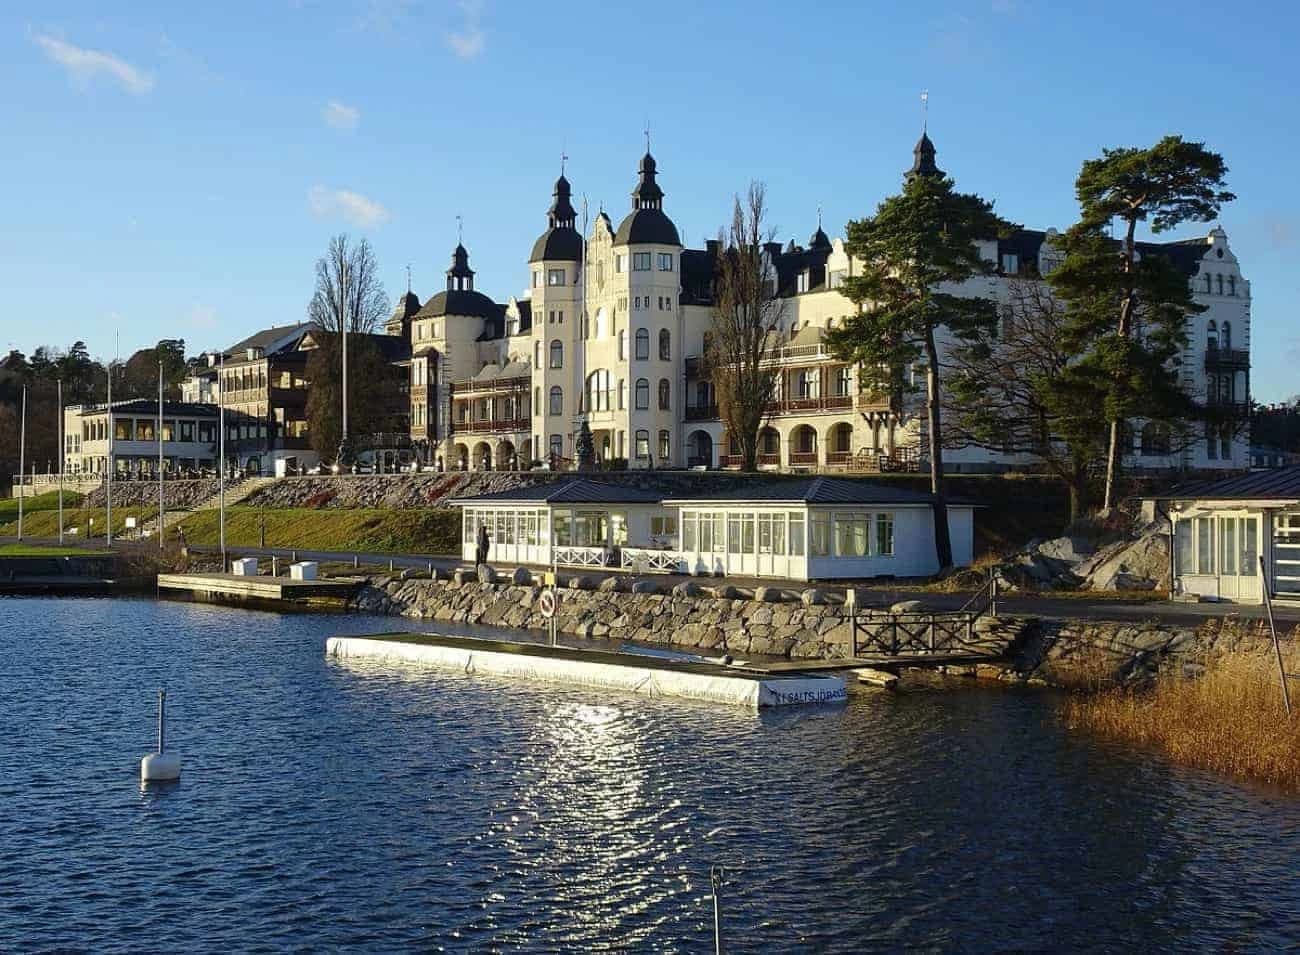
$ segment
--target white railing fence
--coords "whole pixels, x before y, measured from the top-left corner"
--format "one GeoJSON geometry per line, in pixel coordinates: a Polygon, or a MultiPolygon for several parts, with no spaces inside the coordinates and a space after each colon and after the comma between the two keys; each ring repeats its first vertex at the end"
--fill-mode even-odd
{"type": "Polygon", "coordinates": [[[606,549],[602,547],[564,546],[554,546],[552,550],[552,559],[555,564],[564,566],[601,567],[605,566],[606,560],[606,549]]]}
{"type": "Polygon", "coordinates": [[[658,572],[679,573],[685,561],[677,551],[623,547],[621,553],[621,566],[636,573],[658,572]]]}

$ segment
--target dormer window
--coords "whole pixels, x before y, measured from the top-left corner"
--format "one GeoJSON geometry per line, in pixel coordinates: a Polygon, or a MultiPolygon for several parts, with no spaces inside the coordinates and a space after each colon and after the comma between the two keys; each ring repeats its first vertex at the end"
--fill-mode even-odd
{"type": "Polygon", "coordinates": [[[1002,253],[1001,258],[1001,266],[1002,272],[1006,275],[1015,275],[1019,273],[1020,267],[1019,257],[1017,253],[1002,253]]]}
{"type": "Polygon", "coordinates": [[[809,272],[805,270],[799,273],[797,277],[797,293],[804,293],[808,291],[809,287],[809,272]]]}

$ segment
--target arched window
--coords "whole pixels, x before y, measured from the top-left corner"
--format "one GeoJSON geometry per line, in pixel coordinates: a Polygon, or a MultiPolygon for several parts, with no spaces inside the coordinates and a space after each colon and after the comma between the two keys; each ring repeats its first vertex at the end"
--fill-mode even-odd
{"type": "Polygon", "coordinates": [[[669,380],[665,378],[660,378],[658,385],[658,404],[659,410],[670,410],[670,384],[669,380]]]}
{"type": "Polygon", "coordinates": [[[556,385],[551,387],[549,394],[549,413],[553,416],[559,416],[563,414],[563,392],[560,386],[556,385]]]}
{"type": "Polygon", "coordinates": [[[618,336],[618,359],[621,361],[627,359],[627,331],[624,329],[619,331],[618,336]]]}
{"type": "Polygon", "coordinates": [[[641,360],[649,359],[649,333],[647,329],[642,328],[637,330],[635,336],[635,358],[641,360]]]}
{"type": "Polygon", "coordinates": [[[1232,348],[1231,331],[1231,325],[1229,321],[1224,321],[1221,326],[1220,339],[1220,344],[1222,348],[1226,350],[1232,348]]]}
{"type": "Polygon", "coordinates": [[[671,457],[671,436],[669,430],[659,430],[659,451],[658,451],[660,463],[668,463],[671,457]]]}
{"type": "Polygon", "coordinates": [[[671,334],[668,329],[664,329],[659,332],[659,358],[666,361],[671,360],[671,334]]]}
{"type": "Polygon", "coordinates": [[[1235,279],[1235,275],[1228,275],[1228,293],[1231,297],[1236,295],[1235,279]]]}
{"type": "Polygon", "coordinates": [[[637,380],[635,386],[635,410],[647,410],[649,407],[649,384],[647,379],[642,378],[637,380]]]}
{"type": "Polygon", "coordinates": [[[561,341],[557,339],[552,341],[550,347],[550,368],[555,369],[559,369],[563,367],[563,345],[561,341]]]}
{"type": "Polygon", "coordinates": [[[1205,280],[1205,291],[1208,295],[1212,290],[1212,278],[1211,274],[1207,272],[1204,276],[1205,280]]]}
{"type": "Polygon", "coordinates": [[[1217,294],[1222,295],[1224,290],[1223,276],[1221,273],[1216,276],[1217,294]]]}
{"type": "Polygon", "coordinates": [[[610,378],[610,373],[606,370],[601,369],[593,372],[588,376],[586,392],[586,408],[591,411],[606,411],[611,409],[610,378]]]}
{"type": "Polygon", "coordinates": [[[539,369],[541,366],[541,344],[540,340],[536,340],[534,344],[534,348],[533,367],[539,369]]]}
{"type": "Polygon", "coordinates": [[[1218,332],[1217,323],[1212,319],[1208,322],[1207,329],[1207,349],[1214,350],[1218,348],[1218,332]]]}

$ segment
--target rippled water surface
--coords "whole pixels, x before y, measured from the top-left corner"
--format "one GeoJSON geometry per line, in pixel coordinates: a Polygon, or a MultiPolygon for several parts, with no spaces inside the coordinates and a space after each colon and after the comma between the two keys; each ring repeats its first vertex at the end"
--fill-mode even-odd
{"type": "Polygon", "coordinates": [[[145,600],[0,600],[0,949],[367,948],[700,951],[712,946],[708,865],[726,864],[725,923],[734,951],[857,951],[876,948],[999,949],[1230,947],[1267,950],[1300,946],[1300,800],[1190,772],[1065,734],[1048,696],[984,690],[860,696],[844,707],[769,714],[424,670],[326,661],[322,648],[329,633],[391,630],[394,621],[349,617],[289,616],[145,600]],[[169,743],[185,760],[181,784],[141,791],[137,760],[152,748],[157,686],[169,689],[169,743]]]}

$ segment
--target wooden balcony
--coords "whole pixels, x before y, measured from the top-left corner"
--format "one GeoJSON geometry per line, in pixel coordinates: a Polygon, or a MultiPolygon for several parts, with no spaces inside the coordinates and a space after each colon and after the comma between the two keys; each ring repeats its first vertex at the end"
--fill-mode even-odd
{"type": "Polygon", "coordinates": [[[461,397],[472,395],[485,395],[529,390],[531,386],[531,379],[527,376],[481,380],[468,379],[450,382],[450,390],[452,394],[461,397]]]}
{"type": "Polygon", "coordinates": [[[853,396],[848,394],[816,397],[792,398],[770,402],[768,413],[772,415],[821,413],[829,412],[852,411],[854,404],[853,396]]]}
{"type": "Polygon", "coordinates": [[[531,425],[530,421],[527,417],[503,420],[489,420],[458,422],[453,425],[451,434],[497,434],[529,432],[531,425]]]}

